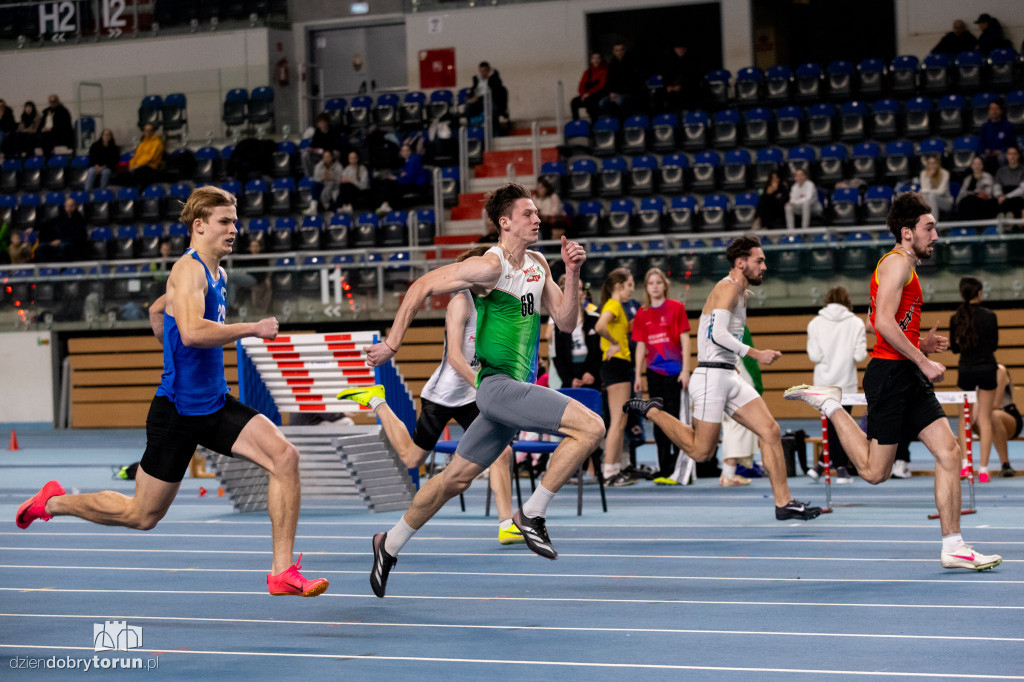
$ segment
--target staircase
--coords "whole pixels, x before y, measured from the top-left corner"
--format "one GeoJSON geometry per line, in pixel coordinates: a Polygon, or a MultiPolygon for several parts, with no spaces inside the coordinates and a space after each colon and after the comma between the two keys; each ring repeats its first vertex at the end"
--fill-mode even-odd
{"type": "MultiPolygon", "coordinates": [[[[515,180],[531,188],[536,184],[539,169],[533,169],[532,149],[533,139],[529,128],[515,129],[509,136],[493,138],[493,149],[484,153],[483,163],[475,167],[468,184],[469,193],[460,193],[458,204],[451,209],[449,220],[445,222],[445,234],[450,235],[481,235],[485,231],[481,218],[486,194],[513,180],[508,174],[509,163],[514,165],[515,180]]],[[[559,160],[558,147],[561,143],[561,137],[554,127],[541,126],[539,138],[541,163],[559,160]]]]}

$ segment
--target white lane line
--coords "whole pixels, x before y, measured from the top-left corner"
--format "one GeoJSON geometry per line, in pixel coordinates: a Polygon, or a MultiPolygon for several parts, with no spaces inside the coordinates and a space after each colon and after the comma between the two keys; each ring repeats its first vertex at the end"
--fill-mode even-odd
{"type": "MultiPolygon", "coordinates": [[[[282,652],[193,650],[183,651],[164,651],[156,649],[133,649],[131,652],[166,655],[201,655],[306,659],[359,659],[379,661],[403,661],[427,663],[456,663],[537,666],[657,670],[680,670],[759,673],[781,673],[819,675],[843,675],[929,678],[1024,680],[1024,676],[988,675],[976,674],[815,669],[721,666],[706,666],[639,663],[608,663],[581,661],[551,661],[539,660],[396,656],[336,653],[325,654],[282,652]]],[[[80,651],[93,652],[91,647],[43,645],[27,645],[2,643],[0,648],[19,649],[80,651]]]]}
{"type": "MultiPolygon", "coordinates": [[[[604,543],[733,543],[761,543],[832,544],[868,544],[889,545],[900,544],[939,545],[938,540],[870,539],[838,539],[815,537],[793,538],[742,538],[666,537],[648,538],[626,537],[577,537],[557,537],[559,543],[583,542],[604,543]]],[[[266,543],[266,535],[244,534],[180,534],[127,532],[94,532],[42,533],[31,536],[34,540],[46,536],[69,537],[115,537],[133,540],[137,538],[187,538],[256,539],[266,543]]],[[[412,542],[479,542],[494,543],[494,536],[473,537],[417,535],[412,542]]],[[[370,535],[310,535],[298,534],[295,540],[334,540],[363,542],[369,540],[370,535]]],[[[977,541],[972,538],[970,542],[972,546],[976,544],[1003,545],[1024,545],[1024,541],[977,541]]],[[[0,535],[17,535],[21,537],[29,537],[24,534],[0,532],[0,535]]]]}
{"type": "Polygon", "coordinates": [[[148,616],[117,614],[60,614],[0,613],[0,617],[19,618],[63,619],[74,618],[100,620],[139,620],[172,621],[195,623],[238,623],[284,625],[323,625],[333,627],[373,627],[506,630],[618,633],[653,633],[711,635],[750,635],[772,637],[815,637],[889,639],[972,641],[999,642],[1024,642],[1024,638],[1008,637],[887,634],[882,633],[804,632],[662,628],[630,628],[550,626],[509,624],[493,625],[438,623],[406,623],[359,621],[327,621],[231,618],[203,618],[172,616],[148,616]]]}
{"type": "MultiPolygon", "coordinates": [[[[1024,606],[1002,605],[905,604],[895,603],[857,603],[758,601],[691,600],[650,598],[640,599],[602,598],[489,596],[416,595],[387,595],[389,600],[470,601],[488,601],[617,604],[679,604],[692,605],[824,607],[830,608],[843,607],[926,609],[995,610],[1024,611],[1024,606]]],[[[73,593],[78,594],[141,594],[258,596],[264,599],[267,595],[266,591],[170,590],[84,589],[54,588],[34,588],[0,587],[0,592],[25,592],[39,594],[73,593]]],[[[373,594],[323,593],[318,598],[377,599],[373,594]]]]}

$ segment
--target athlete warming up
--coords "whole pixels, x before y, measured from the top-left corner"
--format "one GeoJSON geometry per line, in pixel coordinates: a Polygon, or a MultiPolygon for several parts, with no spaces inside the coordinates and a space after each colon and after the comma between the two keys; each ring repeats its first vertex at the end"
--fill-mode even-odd
{"type": "Polygon", "coordinates": [[[112,491],[68,496],[58,481],[51,481],[17,509],[16,524],[26,529],[33,521],[66,514],[104,525],[148,530],[155,527],[171,505],[198,444],[223,454],[247,458],[269,471],[268,510],[272,525],[273,563],[266,580],[270,594],[315,597],[328,589],[327,579],[308,580],[300,574],[301,560],[291,563],[301,497],[297,450],[269,419],[229,395],[224,370],[222,345],[247,337],[275,339],[279,325],[275,318],[267,318],[255,323],[224,324],[226,275],[219,263],[232,249],[237,232],[236,197],[211,185],[194,190],[182,209],[180,218],[190,232],[190,249],[173,265],[165,293],[150,308],[151,326],[163,346],[164,368],[161,383],[152,402],[146,424],[147,445],[137,473],[135,494],[131,497],[112,491]]]}
{"type": "Polygon", "coordinates": [[[798,519],[809,520],[821,515],[821,508],[792,499],[789,491],[779,426],[769,412],[765,402],[753,387],[743,381],[735,369],[739,357],[750,357],[768,366],[782,355],[779,351],[752,348],[741,341],[746,320],[748,287],[761,285],[766,270],[765,257],[758,238],[746,236],[733,240],[726,249],[726,257],[732,266],[728,275],[714,286],[702,310],[697,335],[698,364],[691,376],[689,389],[693,412],[693,427],[687,426],[662,409],[662,401],[657,398],[650,400],[632,399],[623,408],[650,418],[677,445],[696,461],[708,461],[717,451],[723,413],[757,435],[775,503],[776,520],[798,519]]]}
{"type": "MultiPolygon", "coordinates": [[[[543,479],[531,497],[513,516],[513,524],[520,530],[529,549],[552,560],[558,556],[547,533],[545,519],[549,503],[560,488],[599,445],[605,433],[602,418],[575,400],[529,381],[536,364],[542,305],[551,315],[559,329],[570,331],[577,325],[578,305],[575,294],[565,295],[552,279],[545,258],[527,247],[537,241],[541,220],[528,188],[511,183],[495,191],[487,201],[486,212],[499,230],[499,242],[483,255],[438,268],[415,281],[406,294],[387,338],[367,349],[367,363],[377,367],[394,357],[417,310],[428,296],[469,290],[473,293],[477,315],[476,354],[481,366],[477,378],[476,403],[480,413],[467,429],[451,461],[441,474],[430,478],[418,492],[403,518],[388,532],[375,534],[372,541],[374,559],[369,582],[376,596],[384,597],[387,579],[403,546],[448,500],[467,489],[474,478],[493,463],[520,430],[563,434],[564,438],[553,453],[543,479]]],[[[585,255],[583,247],[562,237],[561,256],[566,268],[565,291],[575,292],[585,255]]]]}
{"type": "Polygon", "coordinates": [[[933,383],[942,380],[946,367],[927,358],[927,353],[945,351],[949,339],[936,335],[936,326],[922,339],[920,334],[922,289],[914,266],[931,257],[938,239],[936,220],[927,203],[918,194],[907,191],[894,199],[886,223],[898,243],[879,260],[870,282],[869,320],[878,335],[862,380],[868,407],[866,435],[841,407],[842,390],[838,387],[795,386],[785,391],[785,399],[802,400],[824,414],[834,425],[841,443],[863,479],[875,485],[889,479],[900,437],[918,437],[936,459],[934,494],[940,517],[942,539],[941,564],[944,568],[989,569],[1002,563],[999,555],[982,555],[964,543],[960,531],[961,491],[959,478],[960,446],[934,393],[933,383]]]}

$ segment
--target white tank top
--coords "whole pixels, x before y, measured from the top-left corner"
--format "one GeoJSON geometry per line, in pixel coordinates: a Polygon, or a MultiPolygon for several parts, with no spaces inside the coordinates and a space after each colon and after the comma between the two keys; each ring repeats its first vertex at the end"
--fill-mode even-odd
{"type": "MultiPolygon", "coordinates": [[[[444,351],[441,364],[435,370],[421,392],[421,398],[446,407],[458,407],[475,401],[476,390],[448,362],[447,330],[446,328],[444,351]]],[[[461,290],[455,296],[463,296],[470,307],[470,313],[463,331],[462,353],[474,371],[479,370],[479,363],[476,356],[476,335],[477,313],[471,293],[467,290],[461,290]]]]}
{"type": "MultiPolygon", "coordinates": [[[[738,354],[719,345],[712,338],[712,328],[714,313],[710,314],[702,314],[700,318],[697,337],[698,362],[724,363],[735,366],[739,358],[738,354]]],[[[745,296],[741,296],[735,308],[732,312],[730,321],[727,328],[730,334],[738,341],[742,342],[747,313],[745,296]]],[[[721,281],[732,281],[728,276],[721,281]]]]}

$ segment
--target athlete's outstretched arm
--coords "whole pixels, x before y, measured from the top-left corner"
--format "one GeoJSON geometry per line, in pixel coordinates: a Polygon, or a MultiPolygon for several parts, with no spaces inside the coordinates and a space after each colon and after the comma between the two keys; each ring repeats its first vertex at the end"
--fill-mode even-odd
{"type": "Polygon", "coordinates": [[[476,292],[488,291],[496,285],[501,273],[501,263],[497,256],[492,254],[485,254],[441,267],[426,274],[416,280],[409,288],[397,313],[390,332],[385,340],[366,348],[367,363],[374,367],[382,365],[393,357],[401,345],[404,335],[422,304],[430,295],[450,294],[466,288],[476,292]]]}
{"type": "Polygon", "coordinates": [[[748,346],[735,338],[729,333],[728,328],[729,319],[739,301],[740,291],[736,285],[728,282],[721,282],[714,287],[704,310],[710,310],[713,316],[711,329],[713,342],[722,347],[737,353],[741,357],[748,356],[763,364],[771,364],[781,356],[781,352],[773,350],[761,350],[748,346]]]}
{"type": "Polygon", "coordinates": [[[266,318],[255,323],[221,324],[204,318],[206,287],[206,278],[204,265],[193,259],[183,258],[174,265],[167,283],[167,292],[164,297],[167,313],[175,318],[184,345],[195,348],[214,348],[248,337],[271,339],[276,338],[279,326],[275,318],[266,318]]]}
{"type": "Polygon", "coordinates": [[[470,365],[470,359],[466,358],[463,351],[464,334],[465,326],[470,316],[472,304],[463,295],[457,295],[450,303],[446,313],[446,324],[445,331],[448,350],[448,355],[447,359],[452,368],[468,383],[473,387],[476,382],[476,373],[470,365]]]}

